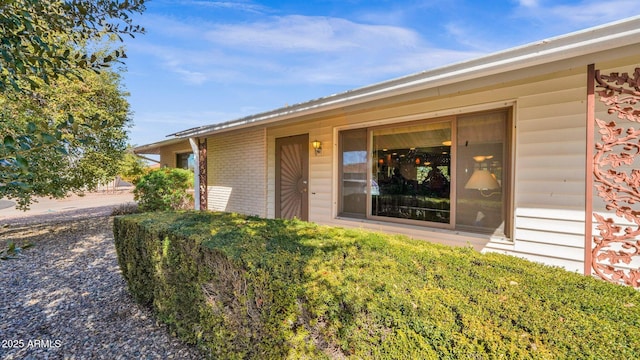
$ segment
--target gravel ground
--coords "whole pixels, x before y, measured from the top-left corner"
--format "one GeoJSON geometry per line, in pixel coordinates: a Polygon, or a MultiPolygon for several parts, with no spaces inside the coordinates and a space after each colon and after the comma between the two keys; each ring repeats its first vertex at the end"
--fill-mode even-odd
{"type": "Polygon", "coordinates": [[[8,219],[0,222],[0,249],[4,249],[10,240],[19,245],[30,243],[34,246],[24,250],[15,259],[0,261],[1,286],[0,301],[0,359],[199,359],[203,357],[194,347],[183,343],[169,334],[165,325],[157,324],[150,311],[137,305],[129,294],[119,268],[113,240],[111,212],[113,205],[55,214],[8,219]]]}

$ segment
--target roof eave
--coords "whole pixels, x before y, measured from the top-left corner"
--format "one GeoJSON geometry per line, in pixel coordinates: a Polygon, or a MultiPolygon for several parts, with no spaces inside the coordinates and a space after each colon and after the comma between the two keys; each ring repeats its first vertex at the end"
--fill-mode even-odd
{"type": "Polygon", "coordinates": [[[178,137],[169,139],[149,144],[138,146],[133,148],[133,152],[136,154],[147,154],[160,155],[160,149],[163,147],[176,144],[184,141],[188,141],[188,137],[178,137]]]}

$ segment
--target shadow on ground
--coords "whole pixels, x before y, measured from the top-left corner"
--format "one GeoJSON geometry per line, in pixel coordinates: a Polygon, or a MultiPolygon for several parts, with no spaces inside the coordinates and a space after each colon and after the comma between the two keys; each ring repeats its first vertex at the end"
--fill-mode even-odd
{"type": "Polygon", "coordinates": [[[118,265],[113,243],[112,220],[105,212],[111,212],[113,205],[72,212],[6,220],[0,228],[0,248],[10,241],[20,244],[29,243],[34,245],[23,251],[13,260],[0,261],[0,271],[3,275],[3,290],[0,294],[0,333],[3,341],[14,340],[16,346],[0,348],[0,359],[45,358],[90,358],[94,359],[155,358],[197,359],[202,357],[195,349],[182,343],[168,334],[166,328],[158,325],[147,310],[138,306],[129,295],[118,265]]]}

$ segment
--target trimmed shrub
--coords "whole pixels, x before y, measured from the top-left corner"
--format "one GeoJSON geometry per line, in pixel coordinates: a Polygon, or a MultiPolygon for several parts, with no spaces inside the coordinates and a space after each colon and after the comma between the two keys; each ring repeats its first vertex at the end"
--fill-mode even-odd
{"type": "Polygon", "coordinates": [[[160,168],[152,171],[142,176],[136,184],[134,191],[134,199],[138,202],[138,206],[141,211],[163,211],[184,209],[188,209],[194,197],[186,191],[193,185],[194,176],[192,172],[186,169],[170,168],[160,168]]]}
{"type": "Polygon", "coordinates": [[[497,254],[480,254],[469,248],[451,248],[422,241],[358,230],[326,227],[298,221],[268,220],[231,214],[199,212],[172,212],[115,217],[114,228],[119,263],[132,295],[140,302],[153,307],[158,317],[183,339],[198,346],[209,357],[218,359],[349,358],[400,359],[415,358],[473,359],[506,358],[555,359],[559,358],[630,359],[640,356],[640,294],[635,290],[513,257],[497,254]]]}

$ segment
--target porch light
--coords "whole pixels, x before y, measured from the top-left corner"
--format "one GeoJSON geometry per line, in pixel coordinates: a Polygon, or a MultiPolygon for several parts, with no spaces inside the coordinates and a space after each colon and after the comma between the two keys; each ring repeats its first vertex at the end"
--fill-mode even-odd
{"type": "Polygon", "coordinates": [[[322,146],[320,141],[318,140],[314,140],[312,143],[312,145],[315,151],[315,154],[316,156],[321,154],[322,152],[322,146]]]}
{"type": "Polygon", "coordinates": [[[498,193],[500,191],[487,194],[486,195],[483,191],[499,189],[500,186],[495,177],[492,173],[485,169],[476,169],[469,180],[465,185],[465,189],[470,189],[479,190],[481,195],[485,197],[488,197],[498,193]]]}

